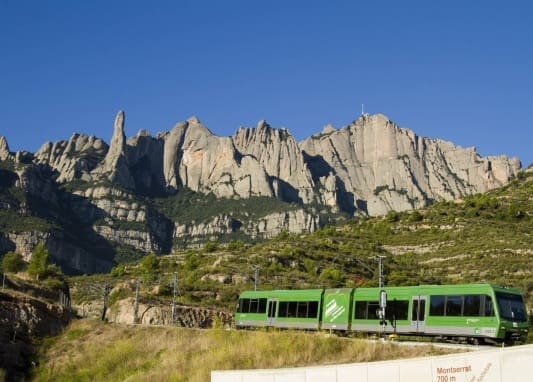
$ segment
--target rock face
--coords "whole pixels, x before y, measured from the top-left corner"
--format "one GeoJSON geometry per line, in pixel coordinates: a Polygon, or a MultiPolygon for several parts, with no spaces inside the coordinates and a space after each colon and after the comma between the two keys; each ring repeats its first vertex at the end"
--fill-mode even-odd
{"type": "Polygon", "coordinates": [[[252,157],[263,166],[271,181],[275,196],[280,199],[308,204],[313,201],[313,190],[314,184],[309,171],[305,164],[303,155],[294,138],[284,129],[274,129],[264,121],[260,121],[255,129],[241,128],[232,137],[234,143],[239,152],[252,157]]]}
{"type": "Polygon", "coordinates": [[[330,170],[325,176],[335,174],[337,182],[342,187],[345,205],[364,210],[370,215],[382,215],[391,210],[398,211],[425,206],[432,200],[449,200],[462,197],[471,193],[482,192],[503,185],[522,167],[517,159],[510,159],[504,156],[481,158],[474,148],[463,149],[448,142],[419,137],[409,130],[400,128],[382,114],[372,115],[363,115],[352,124],[339,130],[328,129],[325,133],[308,138],[301,143],[301,147],[307,156],[308,165],[316,175],[320,175],[320,168],[330,170]]]}
{"type": "Polygon", "coordinates": [[[184,186],[198,192],[205,193],[212,193],[219,197],[236,197],[247,198],[251,196],[273,196],[273,192],[267,175],[264,169],[256,159],[238,152],[230,138],[214,136],[195,116],[188,120],[175,126],[166,138],[165,145],[165,175],[167,182],[167,187],[176,189],[180,186],[184,186]]]}
{"type": "MultiPolygon", "coordinates": [[[[107,310],[106,317],[108,321],[116,323],[129,324],[138,323],[144,325],[168,325],[172,324],[172,317],[171,306],[166,305],[156,302],[141,301],[138,305],[137,320],[135,323],[135,298],[128,298],[119,301],[112,306],[107,310]]],[[[232,327],[233,316],[229,313],[205,308],[177,305],[175,313],[175,325],[192,328],[210,328],[217,325],[224,327],[232,327]]]]}
{"type": "Polygon", "coordinates": [[[57,181],[62,183],[78,179],[88,181],[92,180],[91,172],[105,156],[109,146],[102,140],[93,136],[74,133],[68,141],[59,141],[55,143],[47,142],[41,146],[35,155],[36,162],[48,165],[59,173],[57,181]]]}
{"type": "Polygon", "coordinates": [[[14,249],[28,258],[37,242],[44,241],[53,259],[67,269],[80,273],[89,273],[109,270],[115,262],[140,257],[147,252],[168,253],[178,246],[194,246],[223,237],[230,239],[245,237],[252,239],[270,238],[285,230],[292,233],[312,232],[329,221],[343,216],[376,215],[422,207],[436,200],[449,200],[501,186],[515,176],[521,165],[518,159],[503,156],[481,157],[474,148],[461,148],[449,142],[420,137],[410,130],[399,127],[383,115],[362,115],[350,125],[337,129],[328,124],[320,134],[311,136],[298,144],[287,129],[276,129],[261,120],[255,128],[242,127],[231,137],[217,137],[195,117],[178,123],[170,130],[154,137],[143,130],[127,141],[124,131],[125,115],[121,110],[116,116],[110,146],[99,138],[74,133],[69,140],[44,144],[35,155],[21,151],[11,154],[6,138],[0,137],[0,209],[9,216],[7,228],[0,232],[0,254],[14,249]],[[216,208],[204,202],[194,209],[194,198],[219,202],[216,208]],[[235,208],[223,208],[226,203],[247,200],[250,204],[232,204],[235,208]],[[180,202],[179,195],[193,195],[190,200],[180,202]],[[20,220],[31,222],[21,229],[20,220]]]}
{"type": "Polygon", "coordinates": [[[302,209],[288,211],[271,213],[260,218],[244,221],[228,215],[219,215],[214,217],[211,221],[205,222],[185,224],[176,224],[174,232],[174,238],[186,243],[190,246],[198,246],[208,240],[215,240],[222,235],[227,234],[235,233],[240,231],[253,239],[262,238],[268,239],[274,237],[283,231],[291,233],[312,232],[316,231],[321,225],[320,218],[318,215],[309,213],[302,209]]]}
{"type": "Polygon", "coordinates": [[[10,154],[8,143],[5,137],[4,136],[0,136],[0,160],[5,160],[9,158],[10,154]]]}
{"type": "MultiPolygon", "coordinates": [[[[6,282],[6,290],[0,292],[0,369],[6,370],[5,381],[18,381],[25,380],[31,367],[30,362],[36,353],[34,342],[37,338],[59,334],[74,316],[70,310],[42,298],[54,298],[58,296],[43,296],[36,298],[23,293],[24,288],[29,287],[13,281],[8,278],[6,282]]],[[[39,293],[37,289],[30,287],[34,293],[39,293]]]]}
{"type": "Polygon", "coordinates": [[[128,189],[134,189],[135,183],[130,173],[129,162],[128,160],[126,139],[124,131],[125,115],[123,111],[119,111],[115,119],[113,135],[111,139],[111,144],[103,162],[98,168],[94,170],[96,174],[102,174],[106,175],[108,180],[128,189]]]}

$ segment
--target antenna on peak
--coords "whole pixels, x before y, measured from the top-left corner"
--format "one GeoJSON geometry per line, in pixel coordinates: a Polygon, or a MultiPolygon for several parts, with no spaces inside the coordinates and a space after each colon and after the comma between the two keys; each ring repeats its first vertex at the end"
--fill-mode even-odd
{"type": "Polygon", "coordinates": [[[366,117],[364,116],[368,116],[367,112],[366,114],[364,108],[364,104],[361,104],[361,116],[366,117]]]}

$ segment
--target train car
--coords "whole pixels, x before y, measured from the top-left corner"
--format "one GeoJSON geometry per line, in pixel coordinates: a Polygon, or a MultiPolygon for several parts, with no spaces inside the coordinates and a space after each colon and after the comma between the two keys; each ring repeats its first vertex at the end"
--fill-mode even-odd
{"type": "Polygon", "coordinates": [[[528,320],[522,296],[518,290],[485,284],[468,284],[464,285],[433,285],[409,287],[361,288],[356,290],[353,301],[353,319],[351,325],[351,331],[374,333],[393,333],[413,335],[436,336],[445,339],[463,339],[474,343],[483,342],[513,342],[524,341],[528,332],[528,320]],[[385,309],[385,320],[380,318],[379,294],[382,289],[387,293],[387,303],[385,309]]]}
{"type": "Polygon", "coordinates": [[[235,323],[237,328],[242,327],[265,327],[294,328],[314,330],[320,329],[321,317],[321,309],[324,289],[313,289],[311,290],[284,290],[262,291],[250,291],[244,292],[240,295],[238,308],[235,317],[235,323]]]}
{"type": "Polygon", "coordinates": [[[291,328],[389,334],[431,336],[476,343],[481,342],[514,342],[525,341],[528,331],[528,320],[522,296],[519,290],[486,284],[465,284],[463,285],[429,285],[398,287],[370,288],[353,288],[298,290],[256,291],[243,292],[240,297],[238,310],[235,316],[236,327],[268,327],[291,328]],[[380,302],[380,296],[386,292],[386,300],[380,302]]]}

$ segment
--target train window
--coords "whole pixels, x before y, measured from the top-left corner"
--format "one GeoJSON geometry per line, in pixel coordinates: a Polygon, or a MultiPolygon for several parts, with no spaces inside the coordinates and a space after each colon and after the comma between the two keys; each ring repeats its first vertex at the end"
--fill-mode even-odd
{"type": "Polygon", "coordinates": [[[266,312],[267,300],[266,298],[260,298],[259,300],[258,309],[258,313],[264,313],[266,312]]]}
{"type": "Polygon", "coordinates": [[[433,295],[431,296],[430,297],[430,310],[429,314],[432,316],[444,316],[445,314],[445,296],[441,295],[433,295]]]}
{"type": "Polygon", "coordinates": [[[490,296],[486,295],[484,295],[484,305],[483,310],[484,316],[491,317],[495,315],[494,312],[494,308],[492,300],[490,296]]]}
{"type": "Polygon", "coordinates": [[[479,316],[480,314],[481,296],[479,295],[465,295],[464,298],[464,302],[463,315],[466,316],[479,316]]]}
{"type": "Polygon", "coordinates": [[[379,301],[356,301],[355,306],[354,319],[379,319],[378,315],[379,305],[379,301]]]}
{"type": "Polygon", "coordinates": [[[297,302],[293,301],[292,302],[288,302],[288,317],[297,317],[297,302]]]}
{"type": "Polygon", "coordinates": [[[318,301],[280,301],[279,306],[278,317],[287,317],[310,318],[316,318],[318,314],[318,301]]]}
{"type": "Polygon", "coordinates": [[[307,317],[307,310],[308,302],[298,302],[297,309],[297,317],[307,317]]]}
{"type": "Polygon", "coordinates": [[[258,308],[258,300],[256,299],[250,299],[250,305],[249,312],[253,313],[257,312],[258,308]]]}
{"type": "Polygon", "coordinates": [[[527,322],[527,317],[526,310],[524,305],[522,295],[500,292],[496,292],[496,298],[498,305],[499,311],[501,318],[513,321],[522,322],[527,322]]]}
{"type": "Polygon", "coordinates": [[[288,317],[288,302],[282,301],[279,302],[278,317],[288,317]]]}
{"type": "Polygon", "coordinates": [[[394,300],[388,302],[386,309],[386,318],[389,320],[407,320],[408,318],[409,301],[405,300],[401,300],[399,301],[394,299],[394,300]]]}
{"type": "Polygon", "coordinates": [[[308,305],[308,312],[307,317],[310,318],[316,318],[318,314],[318,301],[310,301],[308,305]]]}
{"type": "Polygon", "coordinates": [[[378,314],[378,310],[380,309],[379,302],[377,301],[369,301],[368,304],[367,315],[367,319],[379,319],[378,314]]]}
{"type": "Polygon", "coordinates": [[[357,319],[366,319],[366,315],[367,303],[366,301],[356,301],[355,306],[354,318],[357,319]]]}
{"type": "Polygon", "coordinates": [[[240,298],[239,303],[238,313],[248,313],[249,311],[249,299],[241,299],[240,298]]]}
{"type": "Polygon", "coordinates": [[[447,296],[446,301],[446,316],[461,316],[462,314],[462,304],[463,296],[461,295],[454,295],[452,296],[447,296]]]}

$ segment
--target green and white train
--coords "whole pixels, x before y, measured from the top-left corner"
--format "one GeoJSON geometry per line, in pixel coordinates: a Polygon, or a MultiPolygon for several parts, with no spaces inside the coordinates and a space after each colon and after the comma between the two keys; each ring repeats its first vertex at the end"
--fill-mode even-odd
{"type": "Polygon", "coordinates": [[[485,342],[492,343],[515,343],[525,341],[528,333],[528,319],[522,295],[518,289],[486,284],[466,284],[462,285],[429,285],[398,287],[255,291],[246,291],[241,294],[235,318],[236,328],[257,327],[268,327],[319,330],[323,329],[335,331],[427,336],[439,337],[445,340],[460,340],[475,343],[485,342]]]}

